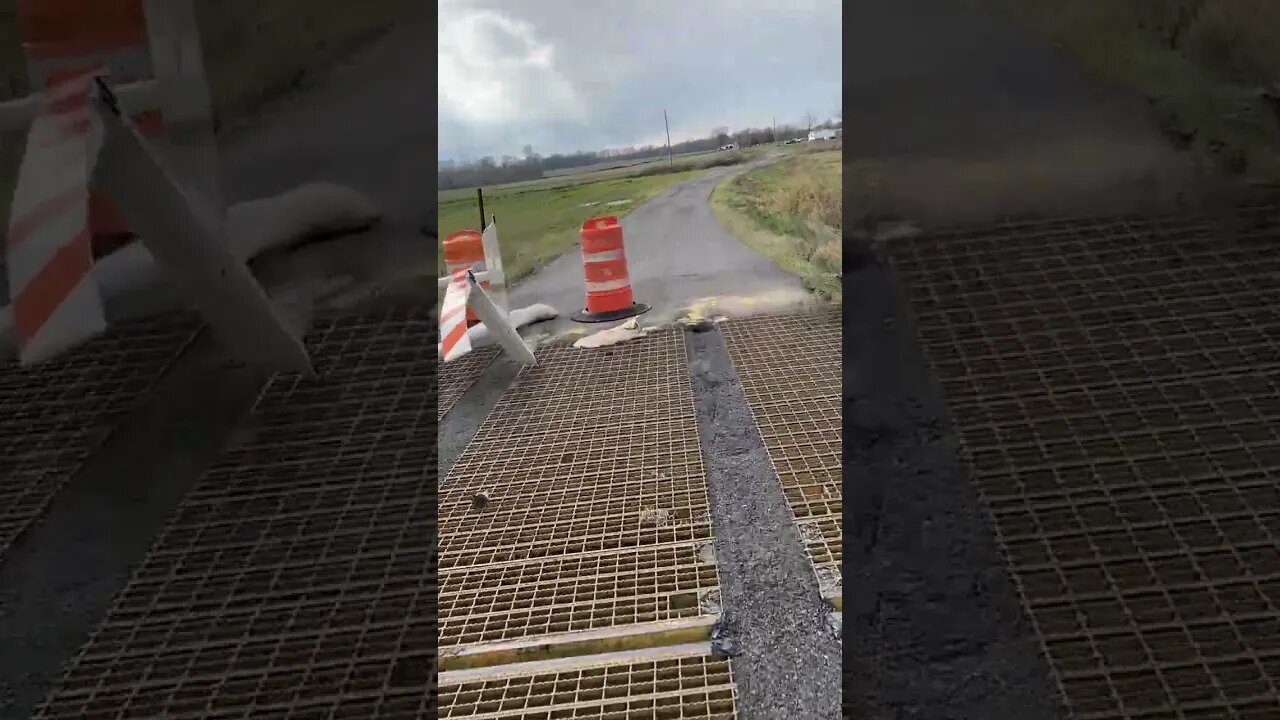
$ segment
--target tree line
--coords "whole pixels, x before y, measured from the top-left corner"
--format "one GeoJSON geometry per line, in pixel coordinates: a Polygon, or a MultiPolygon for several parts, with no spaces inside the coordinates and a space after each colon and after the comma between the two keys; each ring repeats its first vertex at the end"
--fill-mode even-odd
{"type": "MultiPolygon", "coordinates": [[[[540,156],[527,144],[523,149],[524,157],[507,156],[484,156],[477,161],[438,167],[438,188],[449,189],[494,185],[542,178],[546,173],[608,162],[625,163],[667,156],[666,144],[594,152],[580,151],[575,153],[540,156]]],[[[671,153],[676,154],[710,151],[731,143],[744,147],[806,137],[809,129],[840,127],[838,121],[816,122],[812,116],[806,116],[804,126],[780,125],[775,128],[749,128],[730,133],[727,127],[716,127],[705,137],[672,144],[671,153]]]]}

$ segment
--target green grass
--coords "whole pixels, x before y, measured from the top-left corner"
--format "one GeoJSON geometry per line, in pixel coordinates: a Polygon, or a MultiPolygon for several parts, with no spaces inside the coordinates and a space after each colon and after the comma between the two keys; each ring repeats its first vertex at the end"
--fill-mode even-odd
{"type": "MultiPolygon", "coordinates": [[[[537,179],[520,181],[484,189],[486,194],[492,191],[555,189],[610,180],[707,169],[713,167],[743,163],[760,157],[766,150],[768,146],[759,146],[732,153],[722,153],[713,151],[676,155],[671,163],[664,159],[600,169],[596,166],[575,169],[575,172],[560,172],[537,179]]],[[[440,202],[461,199],[475,199],[475,187],[440,190],[439,197],[440,202]]]]}
{"type": "Polygon", "coordinates": [[[830,147],[820,151],[815,145],[812,152],[796,151],[793,156],[720,184],[712,194],[711,207],[720,222],[738,238],[785,270],[801,277],[809,288],[820,296],[838,303],[841,297],[842,224],[843,220],[841,151],[830,147]]]}
{"type": "MultiPolygon", "coordinates": [[[[624,216],[637,206],[677,183],[697,177],[705,171],[698,169],[687,169],[679,172],[639,177],[609,177],[588,182],[566,182],[566,178],[555,178],[556,184],[520,183],[485,189],[485,212],[497,217],[504,266],[510,283],[517,282],[576,245],[581,223],[588,218],[605,215],[624,216]],[[603,203],[630,199],[626,204],[610,206],[603,203]],[[599,203],[592,206],[582,207],[587,203],[599,203]]],[[[441,238],[461,229],[477,229],[479,218],[474,189],[439,192],[439,230],[441,238]]],[[[446,271],[442,252],[438,260],[437,273],[442,276],[446,271]]]]}
{"type": "MultiPolygon", "coordinates": [[[[266,103],[300,87],[335,60],[378,35],[394,21],[422,8],[418,0],[268,0],[196,0],[206,70],[216,116],[223,127],[253,115],[266,103]]],[[[17,25],[15,0],[0,0],[0,99],[27,94],[26,72],[17,25]]],[[[24,134],[0,133],[0,226],[7,227],[7,216],[17,169],[25,143],[24,134]]]]}
{"type": "Polygon", "coordinates": [[[1059,0],[983,0],[990,5],[1001,8],[1077,58],[1079,62],[1099,76],[1135,88],[1150,99],[1167,131],[1176,141],[1190,145],[1212,170],[1246,171],[1260,179],[1280,182],[1280,124],[1273,109],[1256,94],[1259,87],[1280,80],[1280,4],[1270,0],[1122,0],[1066,2],[1059,0]]]}

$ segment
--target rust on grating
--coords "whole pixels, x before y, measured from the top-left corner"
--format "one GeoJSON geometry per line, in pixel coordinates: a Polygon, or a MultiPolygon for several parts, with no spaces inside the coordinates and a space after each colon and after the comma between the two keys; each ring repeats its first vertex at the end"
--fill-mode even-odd
{"type": "Polygon", "coordinates": [[[40,712],[41,718],[260,717],[420,717],[429,712],[436,661],[435,498],[434,324],[431,307],[398,306],[361,315],[320,319],[307,338],[320,378],[276,377],[263,393],[245,429],[248,437],[227,453],[189,492],[116,601],[106,620],[72,663],[40,712]]]}
{"type": "Polygon", "coordinates": [[[555,346],[539,350],[538,365],[525,369],[499,400],[443,483],[440,500],[440,647],[462,647],[697,617],[718,612],[718,577],[712,552],[708,497],[682,335],[668,330],[610,348],[587,350],[555,346]]]}
{"type": "Polygon", "coordinates": [[[0,368],[0,555],[27,526],[40,515],[59,489],[69,480],[193,340],[201,324],[192,314],[176,313],[117,324],[102,335],[45,364],[29,368],[13,365],[0,368]]]}
{"type": "Polygon", "coordinates": [[[1177,717],[1277,717],[1280,713],[1280,337],[1280,207],[1262,207],[1232,235],[1215,234],[1214,224],[1192,219],[1062,223],[977,229],[892,244],[894,263],[912,301],[925,351],[943,387],[1005,556],[1075,717],[1085,719],[1177,717]]]}
{"type": "Polygon", "coordinates": [[[443,418],[452,408],[475,383],[498,355],[498,348],[487,347],[476,349],[460,358],[439,364],[439,382],[438,415],[443,418]]]}
{"type": "Polygon", "coordinates": [[[621,653],[613,662],[580,663],[577,667],[549,668],[544,671],[529,670],[526,674],[506,673],[490,679],[479,679],[455,684],[442,681],[439,697],[439,718],[488,718],[507,720],[544,720],[548,718],[575,718],[605,720],[617,718],[658,718],[666,720],[730,720],[736,717],[736,691],[729,660],[704,654],[650,660],[630,659],[621,653]]]}
{"type": "Polygon", "coordinates": [[[804,315],[766,316],[727,321],[720,326],[732,361],[808,553],[816,571],[824,596],[839,595],[842,534],[841,338],[843,334],[839,309],[804,315]]]}

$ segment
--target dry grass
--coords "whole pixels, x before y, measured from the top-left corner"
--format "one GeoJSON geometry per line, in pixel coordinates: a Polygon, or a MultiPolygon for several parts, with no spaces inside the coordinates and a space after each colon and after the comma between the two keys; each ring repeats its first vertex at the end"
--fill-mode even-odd
{"type": "Polygon", "coordinates": [[[838,229],[842,221],[842,199],[840,186],[831,184],[827,179],[811,175],[798,174],[788,178],[785,182],[765,193],[763,197],[764,207],[767,212],[803,217],[814,223],[838,229]]]}
{"type": "Polygon", "coordinates": [[[842,263],[842,224],[843,220],[841,152],[828,145],[824,150],[800,153],[769,166],[741,175],[718,186],[712,196],[712,210],[730,232],[789,272],[799,275],[816,294],[837,302],[840,298],[840,278],[842,263]]]}

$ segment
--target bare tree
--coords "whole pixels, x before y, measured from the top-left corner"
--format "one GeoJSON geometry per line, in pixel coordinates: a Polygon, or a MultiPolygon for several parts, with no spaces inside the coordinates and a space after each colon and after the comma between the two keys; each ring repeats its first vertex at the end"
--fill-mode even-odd
{"type": "Polygon", "coordinates": [[[812,130],[816,122],[816,116],[810,111],[806,111],[803,117],[802,122],[806,129],[806,133],[812,130]]]}
{"type": "Polygon", "coordinates": [[[523,146],[523,156],[527,159],[532,158],[534,154],[532,145],[527,144],[523,146]]]}
{"type": "Polygon", "coordinates": [[[728,128],[724,126],[713,128],[711,135],[719,146],[723,146],[729,142],[728,128]]]}

